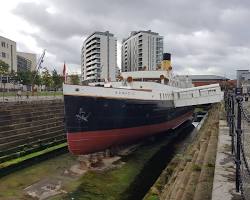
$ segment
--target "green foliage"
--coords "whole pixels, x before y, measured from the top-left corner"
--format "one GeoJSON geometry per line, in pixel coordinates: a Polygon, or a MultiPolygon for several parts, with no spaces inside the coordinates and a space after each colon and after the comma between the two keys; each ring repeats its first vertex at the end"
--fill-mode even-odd
{"type": "Polygon", "coordinates": [[[214,168],[215,166],[216,165],[212,163],[208,163],[207,166],[208,167],[214,168]]]}
{"type": "Polygon", "coordinates": [[[32,78],[33,84],[38,85],[38,86],[42,85],[42,78],[40,74],[35,71],[32,71],[31,74],[32,74],[32,78]]]}
{"type": "Polygon", "coordinates": [[[21,72],[17,72],[17,80],[21,83],[25,85],[31,85],[32,81],[32,73],[29,71],[19,71],[21,72]]]}
{"type": "Polygon", "coordinates": [[[8,73],[9,67],[9,65],[3,61],[1,59],[0,61],[0,74],[4,75],[8,73]]]}
{"type": "Polygon", "coordinates": [[[79,76],[77,75],[70,75],[71,83],[75,85],[79,85],[80,81],[79,76]]]}
{"type": "Polygon", "coordinates": [[[201,171],[202,167],[201,166],[197,164],[193,164],[192,166],[192,170],[195,171],[201,171]]]}
{"type": "Polygon", "coordinates": [[[55,69],[54,69],[52,73],[53,87],[56,89],[61,88],[63,83],[63,79],[60,75],[60,73],[59,75],[55,69]]]}
{"type": "Polygon", "coordinates": [[[62,148],[67,146],[67,143],[64,143],[54,146],[48,148],[40,151],[29,154],[22,157],[16,158],[14,159],[0,164],[0,168],[3,168],[11,165],[16,164],[23,161],[27,160],[31,158],[33,158],[46,153],[62,148]]]}
{"type": "Polygon", "coordinates": [[[45,69],[42,73],[42,82],[46,87],[47,88],[52,87],[53,83],[53,80],[51,75],[48,70],[49,69],[45,69]]]}
{"type": "Polygon", "coordinates": [[[159,200],[159,197],[156,195],[150,195],[150,196],[145,199],[147,200],[159,200]]]}
{"type": "MultiPolygon", "coordinates": [[[[168,141],[165,140],[153,145],[140,147],[140,150],[135,151],[134,153],[125,158],[126,163],[120,167],[111,170],[101,171],[96,172],[88,171],[81,179],[81,184],[71,192],[63,196],[61,196],[57,199],[73,199],[84,200],[88,199],[95,200],[99,200],[103,199],[108,200],[114,200],[118,199],[121,200],[126,199],[130,199],[130,195],[132,187],[130,187],[134,182],[144,167],[152,158],[168,141]]],[[[66,185],[65,190],[68,191],[68,187],[72,190],[74,188],[66,185]]],[[[153,200],[158,200],[155,196],[153,200]]]]}

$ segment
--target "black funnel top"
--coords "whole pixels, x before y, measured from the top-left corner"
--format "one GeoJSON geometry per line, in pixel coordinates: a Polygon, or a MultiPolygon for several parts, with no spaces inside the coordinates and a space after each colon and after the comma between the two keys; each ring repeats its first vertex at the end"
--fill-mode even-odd
{"type": "Polygon", "coordinates": [[[169,53],[163,53],[163,60],[167,60],[171,61],[171,54],[169,53]]]}

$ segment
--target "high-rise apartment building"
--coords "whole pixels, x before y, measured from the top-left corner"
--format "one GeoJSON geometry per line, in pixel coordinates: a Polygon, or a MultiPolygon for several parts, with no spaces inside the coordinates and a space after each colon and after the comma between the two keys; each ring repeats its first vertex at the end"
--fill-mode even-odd
{"type": "Polygon", "coordinates": [[[36,66],[37,62],[36,54],[23,52],[17,52],[17,70],[18,72],[25,71],[34,71],[36,70],[36,66]]]}
{"type": "Polygon", "coordinates": [[[128,38],[123,40],[122,45],[122,71],[124,72],[129,71],[152,70],[156,70],[160,65],[162,60],[163,50],[163,36],[161,36],[157,33],[153,32],[150,30],[146,31],[140,31],[136,32],[136,31],[131,32],[131,34],[128,38]]]}
{"type": "Polygon", "coordinates": [[[4,37],[0,36],[0,59],[9,65],[9,71],[17,71],[17,66],[16,49],[16,42],[13,41],[4,37]]]}
{"type": "Polygon", "coordinates": [[[117,63],[117,40],[112,33],[106,32],[95,32],[92,34],[84,41],[81,52],[81,66],[82,80],[85,82],[105,81],[106,80],[115,81],[115,75],[117,63]]]}

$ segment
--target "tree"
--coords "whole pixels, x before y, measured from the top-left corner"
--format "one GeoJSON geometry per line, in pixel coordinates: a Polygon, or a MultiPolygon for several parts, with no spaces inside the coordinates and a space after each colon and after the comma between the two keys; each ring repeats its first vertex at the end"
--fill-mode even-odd
{"type": "Polygon", "coordinates": [[[77,75],[71,75],[70,78],[72,84],[74,85],[78,85],[80,82],[79,76],[77,75]]]}
{"type": "Polygon", "coordinates": [[[0,74],[4,75],[8,73],[9,67],[9,65],[3,61],[1,59],[0,61],[0,74]]]}
{"type": "Polygon", "coordinates": [[[62,87],[63,80],[60,75],[59,75],[55,69],[54,69],[52,73],[53,86],[57,91],[57,89],[62,87]]]}
{"type": "Polygon", "coordinates": [[[21,72],[17,72],[17,80],[23,84],[26,85],[31,85],[32,83],[32,73],[29,71],[19,71],[21,72]]]}
{"type": "Polygon", "coordinates": [[[32,73],[32,78],[33,84],[38,85],[38,86],[42,85],[42,79],[41,75],[37,72],[35,71],[30,72],[32,73]]]}
{"type": "Polygon", "coordinates": [[[46,69],[42,72],[42,82],[46,87],[47,89],[51,87],[53,83],[52,77],[48,70],[49,69],[44,68],[46,69]]]}

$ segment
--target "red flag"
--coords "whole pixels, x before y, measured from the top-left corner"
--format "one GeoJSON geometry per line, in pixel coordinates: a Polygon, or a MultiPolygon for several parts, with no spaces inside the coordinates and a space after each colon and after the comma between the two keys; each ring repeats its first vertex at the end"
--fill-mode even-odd
{"type": "Polygon", "coordinates": [[[65,84],[67,79],[66,74],[66,65],[64,61],[63,73],[64,81],[65,84]]]}

